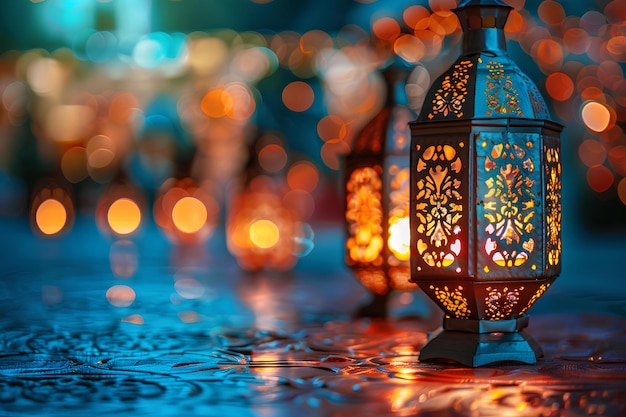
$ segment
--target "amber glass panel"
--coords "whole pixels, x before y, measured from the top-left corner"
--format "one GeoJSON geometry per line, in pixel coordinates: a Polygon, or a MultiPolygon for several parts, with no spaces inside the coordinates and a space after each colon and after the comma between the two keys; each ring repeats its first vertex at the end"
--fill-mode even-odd
{"type": "Polygon", "coordinates": [[[513,277],[538,275],[542,273],[543,248],[541,182],[540,135],[534,134],[495,132],[483,132],[476,138],[477,168],[477,222],[478,276],[483,278],[498,277],[513,277]]]}
{"type": "Polygon", "coordinates": [[[375,168],[369,167],[363,167],[353,170],[346,184],[346,193],[347,203],[345,216],[346,216],[348,237],[346,242],[347,248],[347,261],[349,265],[361,264],[381,266],[382,262],[382,252],[384,243],[383,232],[382,181],[379,173],[380,167],[375,168]]]}
{"type": "Polygon", "coordinates": [[[416,225],[411,232],[415,234],[416,264],[413,268],[418,272],[434,271],[441,272],[463,273],[466,265],[466,241],[467,231],[463,230],[467,221],[463,210],[466,208],[462,189],[467,189],[463,172],[462,148],[466,147],[463,142],[446,144],[417,145],[415,163],[415,207],[416,225]]]}

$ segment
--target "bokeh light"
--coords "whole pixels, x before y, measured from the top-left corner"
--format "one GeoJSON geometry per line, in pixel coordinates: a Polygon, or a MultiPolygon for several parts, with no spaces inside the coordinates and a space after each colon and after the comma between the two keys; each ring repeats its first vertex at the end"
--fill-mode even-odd
{"type": "Polygon", "coordinates": [[[626,205],[626,178],[622,178],[619,183],[618,186],[618,195],[622,203],[622,204],[626,205]]]}
{"type": "Polygon", "coordinates": [[[172,210],[172,220],[176,228],[185,233],[196,233],[202,228],[203,228],[207,220],[207,210],[204,204],[196,198],[189,196],[182,198],[176,202],[172,210]]]}
{"type": "Polygon", "coordinates": [[[61,170],[65,178],[72,183],[79,183],[88,177],[87,162],[87,155],[86,148],[81,146],[75,146],[68,149],[63,155],[61,161],[61,170]]]}
{"type": "Polygon", "coordinates": [[[601,132],[607,129],[609,125],[611,117],[610,112],[606,106],[600,103],[592,101],[589,101],[582,106],[581,115],[582,119],[586,126],[586,127],[595,132],[601,132]]]}
{"type": "Polygon", "coordinates": [[[110,227],[116,234],[123,235],[128,235],[136,231],[141,222],[141,212],[136,202],[128,198],[120,198],[111,204],[107,212],[107,220],[110,227]]]}
{"type": "Polygon", "coordinates": [[[114,242],[111,246],[109,253],[109,258],[111,269],[115,277],[125,279],[132,277],[138,269],[138,249],[134,242],[126,239],[121,239],[114,242]]]}
{"type": "Polygon", "coordinates": [[[256,221],[250,226],[249,233],[250,240],[258,247],[264,249],[268,249],[274,247],[278,242],[280,238],[280,232],[275,223],[269,220],[262,219],[256,221]]]}
{"type": "Polygon", "coordinates": [[[572,95],[574,91],[574,83],[568,75],[561,72],[554,72],[547,77],[546,82],[546,89],[549,95],[555,100],[560,101],[564,101],[569,99],[572,95]]]}
{"type": "Polygon", "coordinates": [[[136,296],[135,292],[131,287],[124,285],[115,285],[106,290],[106,299],[112,306],[120,308],[127,307],[133,304],[135,300],[136,296]]]}
{"type": "Polygon", "coordinates": [[[66,224],[67,218],[67,212],[63,204],[55,199],[51,198],[42,202],[36,210],[36,222],[37,226],[42,233],[46,235],[54,235],[60,232],[66,224]]]}
{"type": "Polygon", "coordinates": [[[290,83],[283,89],[282,96],[283,102],[287,108],[295,112],[302,112],[307,110],[312,106],[315,97],[314,92],[310,85],[302,81],[295,81],[290,83]]]}

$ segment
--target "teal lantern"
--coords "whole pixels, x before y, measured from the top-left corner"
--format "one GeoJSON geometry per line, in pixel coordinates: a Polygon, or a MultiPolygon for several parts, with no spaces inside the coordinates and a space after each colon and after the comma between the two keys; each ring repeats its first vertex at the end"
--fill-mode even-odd
{"type": "Polygon", "coordinates": [[[420,117],[411,124],[411,278],[445,313],[443,331],[422,349],[419,360],[451,360],[469,366],[479,366],[494,362],[515,361],[532,364],[542,355],[540,347],[523,330],[528,324],[527,310],[542,296],[561,271],[561,176],[560,125],[551,121],[544,101],[536,86],[516,65],[506,51],[504,26],[511,8],[499,0],[465,0],[455,10],[464,32],[462,55],[432,86],[426,97],[420,117]]]}

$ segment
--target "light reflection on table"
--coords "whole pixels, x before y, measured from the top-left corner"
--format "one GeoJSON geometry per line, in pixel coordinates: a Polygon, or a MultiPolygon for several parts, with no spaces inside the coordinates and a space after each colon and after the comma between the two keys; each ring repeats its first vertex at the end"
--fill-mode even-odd
{"type": "MultiPolygon", "coordinates": [[[[438,312],[419,292],[394,294],[391,306],[392,316],[387,320],[353,319],[352,315],[369,296],[341,264],[339,232],[333,228],[316,228],[316,249],[290,273],[242,273],[217,237],[203,246],[174,246],[144,230],[144,237],[136,240],[107,240],[78,222],[71,235],[59,240],[44,240],[30,235],[27,223],[2,224],[12,241],[2,243],[3,263],[0,284],[0,415],[126,415],[291,416],[295,415],[460,416],[620,416],[626,414],[626,314],[620,286],[605,285],[588,292],[576,287],[585,277],[583,257],[573,252],[563,275],[532,312],[529,331],[542,345],[546,357],[535,366],[504,365],[473,369],[418,362],[417,355],[431,333],[442,322],[438,312]]],[[[595,269],[606,284],[620,281],[608,270],[595,269]]],[[[604,250],[606,258],[615,255],[604,250]]]]}

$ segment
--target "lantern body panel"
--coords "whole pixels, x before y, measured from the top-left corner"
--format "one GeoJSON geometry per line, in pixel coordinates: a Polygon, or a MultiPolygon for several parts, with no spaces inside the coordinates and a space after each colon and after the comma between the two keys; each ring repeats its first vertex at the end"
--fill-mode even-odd
{"type": "Polygon", "coordinates": [[[514,319],[523,315],[548,287],[560,271],[560,170],[558,133],[560,126],[548,121],[521,119],[496,118],[420,123],[411,124],[414,140],[411,164],[413,168],[411,229],[413,254],[411,278],[451,317],[459,319],[492,320],[514,319]]]}

